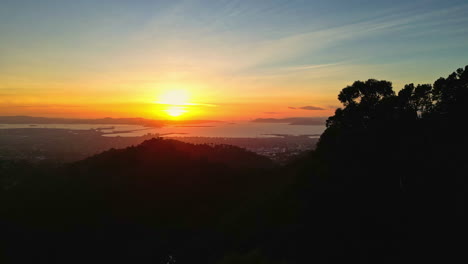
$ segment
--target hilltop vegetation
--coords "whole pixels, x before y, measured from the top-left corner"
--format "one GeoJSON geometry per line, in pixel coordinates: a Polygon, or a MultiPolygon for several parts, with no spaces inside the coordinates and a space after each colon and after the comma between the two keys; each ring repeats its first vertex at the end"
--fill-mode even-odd
{"type": "Polygon", "coordinates": [[[48,263],[105,263],[114,262],[137,263],[207,263],[227,264],[254,263],[420,263],[437,260],[454,264],[463,254],[462,237],[466,168],[468,163],[466,134],[463,129],[468,110],[468,66],[432,84],[407,85],[396,94],[390,82],[374,80],[358,81],[343,89],[337,98],[344,104],[327,121],[327,129],[321,137],[317,149],[284,166],[278,166],[266,158],[236,147],[196,145],[169,140],[153,139],[132,147],[110,150],[78,162],[59,167],[35,167],[17,163],[3,166],[1,201],[0,224],[2,231],[0,256],[5,263],[43,262],[48,263]]]}

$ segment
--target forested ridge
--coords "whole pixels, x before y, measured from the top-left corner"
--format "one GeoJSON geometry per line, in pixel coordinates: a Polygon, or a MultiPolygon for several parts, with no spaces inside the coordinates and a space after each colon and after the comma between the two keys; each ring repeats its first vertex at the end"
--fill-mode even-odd
{"type": "Polygon", "coordinates": [[[194,145],[171,140],[153,139],[129,148],[110,150],[78,162],[62,165],[0,161],[0,263],[207,263],[226,264],[249,263],[421,263],[435,260],[444,263],[464,263],[463,222],[466,169],[468,165],[466,123],[468,111],[468,66],[430,84],[408,84],[396,93],[391,82],[377,80],[357,81],[340,91],[338,98],[342,105],[326,122],[327,128],[320,138],[317,148],[284,166],[277,165],[266,158],[233,146],[194,145]]]}

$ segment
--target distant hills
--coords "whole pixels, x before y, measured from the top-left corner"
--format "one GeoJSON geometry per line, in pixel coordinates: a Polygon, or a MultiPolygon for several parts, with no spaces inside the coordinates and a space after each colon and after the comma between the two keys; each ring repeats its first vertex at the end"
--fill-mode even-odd
{"type": "Polygon", "coordinates": [[[131,165],[129,169],[150,164],[156,166],[160,169],[168,166],[168,163],[173,163],[177,166],[188,163],[203,163],[222,164],[229,167],[236,168],[272,168],[275,166],[273,161],[264,156],[259,155],[236,146],[226,145],[191,144],[175,140],[158,138],[154,138],[146,141],[136,146],[133,146],[122,149],[112,149],[88,158],[74,164],[87,165],[106,165],[106,160],[113,164],[108,164],[110,168],[117,168],[124,164],[118,161],[125,161],[125,166],[131,165]]]}

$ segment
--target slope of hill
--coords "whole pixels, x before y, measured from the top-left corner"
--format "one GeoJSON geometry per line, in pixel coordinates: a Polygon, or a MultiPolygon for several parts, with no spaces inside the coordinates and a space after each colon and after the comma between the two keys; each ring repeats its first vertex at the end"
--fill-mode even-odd
{"type": "MultiPolygon", "coordinates": [[[[36,258],[45,258],[49,255],[69,263],[77,263],[91,257],[105,261],[126,259],[133,262],[135,258],[144,261],[159,261],[172,252],[185,252],[179,259],[200,255],[201,260],[212,254],[197,246],[216,246],[210,240],[223,241],[223,222],[267,200],[279,185],[278,178],[271,174],[271,169],[277,166],[267,158],[234,146],[222,145],[194,145],[173,140],[153,139],[136,146],[120,149],[113,149],[60,168],[38,170],[22,176],[23,181],[5,191],[2,196],[2,227],[4,235],[2,239],[12,245],[6,247],[10,257],[21,253],[16,250],[32,251],[27,255],[22,255],[19,259],[26,262],[36,258]],[[143,248],[139,251],[144,257],[138,255],[132,245],[126,245],[130,239],[143,248]],[[198,240],[198,245],[191,244],[190,240],[198,240]],[[77,259],[69,261],[70,255],[77,259]]],[[[223,254],[218,249],[214,255],[223,254]]]]}
{"type": "MultiPolygon", "coordinates": [[[[176,168],[178,163],[193,162],[206,162],[223,164],[232,168],[271,168],[275,166],[273,162],[267,158],[241,148],[230,145],[214,145],[200,144],[196,145],[175,140],[156,138],[145,141],[137,146],[130,147],[118,150],[112,149],[84,160],[76,163],[76,165],[85,166],[91,164],[107,166],[106,161],[108,160],[112,162],[121,161],[126,162],[135,162],[135,165],[143,165],[147,164],[158,165],[162,167],[173,166],[176,168]]],[[[122,165],[118,162],[114,166],[122,165]]]]}

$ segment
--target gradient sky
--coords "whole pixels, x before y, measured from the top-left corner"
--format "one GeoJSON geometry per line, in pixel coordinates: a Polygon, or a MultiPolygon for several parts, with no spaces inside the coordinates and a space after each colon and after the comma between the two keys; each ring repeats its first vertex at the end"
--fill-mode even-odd
{"type": "Polygon", "coordinates": [[[338,104],[337,95],[340,90],[354,81],[374,78],[392,81],[396,90],[408,83],[431,83],[438,78],[468,64],[468,4],[466,0],[422,1],[356,1],[352,0],[268,1],[216,1],[82,0],[78,1],[56,0],[0,0],[0,115],[16,115],[88,117],[129,117],[164,118],[165,114],[161,106],[153,102],[170,90],[184,90],[189,93],[192,106],[186,117],[196,119],[251,119],[261,117],[311,116],[329,116],[338,104]]]}

